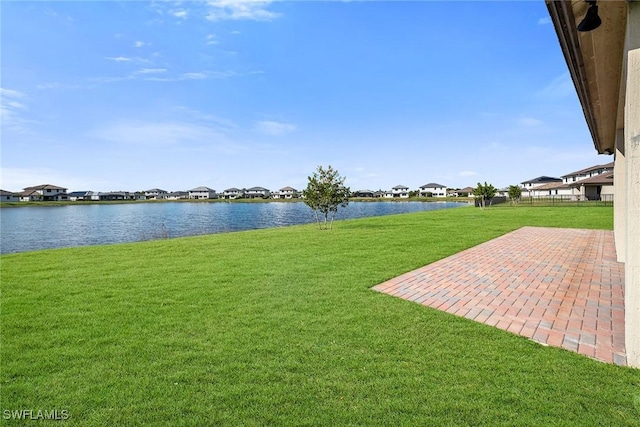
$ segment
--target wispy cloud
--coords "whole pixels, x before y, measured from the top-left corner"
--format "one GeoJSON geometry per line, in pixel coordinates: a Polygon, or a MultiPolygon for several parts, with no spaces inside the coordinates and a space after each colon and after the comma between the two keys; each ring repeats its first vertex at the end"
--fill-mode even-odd
{"type": "Polygon", "coordinates": [[[549,17],[543,17],[539,19],[537,23],[539,24],[537,25],[547,25],[552,23],[551,18],[549,17]]]}
{"type": "Polygon", "coordinates": [[[188,10],[184,9],[179,9],[177,10],[173,10],[170,12],[172,16],[182,19],[187,19],[189,14],[188,10]]]}
{"type": "Polygon", "coordinates": [[[208,45],[213,45],[220,44],[215,35],[211,34],[210,34],[206,36],[206,41],[204,42],[208,45]]]}
{"type": "Polygon", "coordinates": [[[163,68],[144,68],[137,71],[133,73],[137,75],[140,74],[158,74],[167,72],[167,69],[163,68]]]}
{"type": "Polygon", "coordinates": [[[145,46],[149,45],[149,43],[146,43],[142,41],[136,41],[133,45],[133,47],[137,48],[141,48],[145,46]]]}
{"type": "Polygon", "coordinates": [[[207,74],[202,72],[191,72],[187,73],[184,73],[180,76],[184,79],[193,80],[200,80],[205,79],[207,78],[207,74]]]}
{"type": "Polygon", "coordinates": [[[212,114],[206,113],[190,108],[186,106],[178,106],[175,110],[180,114],[185,114],[190,122],[193,121],[206,122],[213,125],[218,129],[226,131],[230,131],[238,129],[239,127],[235,122],[229,119],[225,118],[212,114]]]}
{"type": "Polygon", "coordinates": [[[280,136],[288,134],[296,130],[297,127],[293,124],[274,121],[268,120],[260,121],[255,124],[254,128],[257,132],[273,136],[280,136]]]}
{"type": "Polygon", "coordinates": [[[561,75],[555,78],[544,88],[534,95],[538,98],[547,99],[554,99],[563,98],[575,94],[575,89],[569,73],[567,71],[561,75]]]}
{"type": "Polygon", "coordinates": [[[240,151],[243,147],[233,141],[223,132],[216,128],[204,125],[178,121],[170,122],[136,121],[125,120],[116,122],[90,132],[89,137],[132,148],[136,147],[175,148],[198,151],[203,149],[207,149],[230,154],[240,151]]]}
{"type": "Polygon", "coordinates": [[[529,117],[523,117],[518,120],[518,122],[521,126],[530,127],[538,126],[543,124],[544,122],[541,120],[535,118],[529,117]]]}
{"type": "Polygon", "coordinates": [[[206,19],[210,21],[233,20],[245,20],[268,21],[272,20],[280,16],[279,13],[268,10],[267,9],[272,0],[211,0],[207,2],[208,12],[206,19]]]}
{"type": "Polygon", "coordinates": [[[2,128],[9,129],[19,133],[28,133],[30,130],[28,125],[35,123],[34,121],[26,119],[21,115],[28,109],[24,102],[28,96],[25,93],[10,89],[0,88],[0,121],[2,124],[2,128]]]}
{"type": "Polygon", "coordinates": [[[175,82],[193,80],[222,79],[243,75],[232,70],[222,71],[187,72],[176,75],[159,75],[169,70],[164,69],[150,69],[143,73],[139,71],[125,77],[99,80],[104,83],[111,83],[121,81],[136,79],[140,79],[148,81],[165,82],[175,82]]]}
{"type": "Polygon", "coordinates": [[[118,57],[106,57],[107,60],[109,60],[117,62],[127,62],[132,61],[132,58],[120,56],[118,57]]]}
{"type": "Polygon", "coordinates": [[[0,96],[3,98],[26,98],[27,95],[21,92],[14,90],[4,88],[0,88],[0,96]]]}

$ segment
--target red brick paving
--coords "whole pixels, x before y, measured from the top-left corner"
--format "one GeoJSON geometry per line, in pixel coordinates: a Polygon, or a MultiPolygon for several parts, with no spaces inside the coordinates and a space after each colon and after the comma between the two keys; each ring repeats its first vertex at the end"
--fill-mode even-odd
{"type": "Polygon", "coordinates": [[[506,330],[529,338],[544,345],[559,347],[605,362],[626,365],[624,342],[624,265],[616,261],[613,232],[600,230],[567,229],[525,227],[378,285],[372,289],[506,330]]]}

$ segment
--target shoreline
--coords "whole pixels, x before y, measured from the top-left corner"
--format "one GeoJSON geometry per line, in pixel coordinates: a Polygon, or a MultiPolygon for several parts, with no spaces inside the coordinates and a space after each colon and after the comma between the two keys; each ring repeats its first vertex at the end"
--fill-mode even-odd
{"type": "MultiPolygon", "coordinates": [[[[41,207],[55,207],[66,206],[89,205],[105,205],[128,204],[159,203],[292,203],[305,202],[300,198],[295,199],[203,199],[153,200],[129,200],[107,201],[42,201],[20,202],[0,202],[0,208],[41,207]]],[[[415,197],[417,198],[351,198],[349,202],[387,202],[391,203],[406,202],[422,202],[426,203],[443,202],[456,202],[473,204],[473,198],[458,197],[434,198],[415,197]]]]}

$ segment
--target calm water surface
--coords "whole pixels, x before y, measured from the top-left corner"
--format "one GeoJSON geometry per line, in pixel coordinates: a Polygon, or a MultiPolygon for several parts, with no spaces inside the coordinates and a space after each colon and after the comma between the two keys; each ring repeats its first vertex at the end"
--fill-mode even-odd
{"type": "MultiPolygon", "coordinates": [[[[0,254],[53,248],[120,243],[172,237],[188,236],[284,226],[314,222],[315,217],[311,209],[301,202],[295,203],[272,202],[268,203],[201,203],[165,202],[155,203],[73,205],[42,207],[0,208],[0,254]]],[[[441,202],[351,202],[347,208],[340,208],[335,220],[452,208],[465,205],[467,203],[441,202]]]]}

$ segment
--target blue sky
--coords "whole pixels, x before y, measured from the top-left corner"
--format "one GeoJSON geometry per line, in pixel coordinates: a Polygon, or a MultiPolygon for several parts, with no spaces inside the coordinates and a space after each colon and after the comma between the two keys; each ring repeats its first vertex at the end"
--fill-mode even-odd
{"type": "Polygon", "coordinates": [[[203,185],[222,191],[230,187],[305,188],[307,177],[319,165],[333,165],[346,179],[351,189],[388,189],[400,183],[414,189],[431,181],[451,187],[463,187],[486,181],[503,188],[541,175],[559,176],[613,159],[596,154],[578,101],[543,1],[410,1],[271,1],[214,0],[210,1],[34,1],[2,1],[1,10],[2,189],[16,192],[27,186],[50,183],[76,190],[186,190],[203,185]]]}

